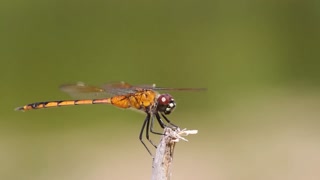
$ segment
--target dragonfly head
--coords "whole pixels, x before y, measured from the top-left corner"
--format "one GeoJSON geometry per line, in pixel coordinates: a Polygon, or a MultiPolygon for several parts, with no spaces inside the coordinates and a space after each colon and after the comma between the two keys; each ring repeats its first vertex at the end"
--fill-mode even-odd
{"type": "Polygon", "coordinates": [[[163,112],[165,114],[170,114],[174,109],[176,105],[176,104],[172,96],[168,94],[161,94],[157,99],[157,107],[158,111],[163,112]]]}

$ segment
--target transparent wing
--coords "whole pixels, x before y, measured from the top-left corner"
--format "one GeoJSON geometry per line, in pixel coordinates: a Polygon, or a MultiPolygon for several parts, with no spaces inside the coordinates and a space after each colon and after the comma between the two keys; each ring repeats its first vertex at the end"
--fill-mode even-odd
{"type": "Polygon", "coordinates": [[[154,89],[152,90],[161,91],[205,91],[208,89],[206,88],[175,88],[159,87],[155,87],[151,89],[154,89]]]}
{"type": "Polygon", "coordinates": [[[109,83],[102,85],[102,89],[103,89],[107,92],[113,95],[121,95],[135,93],[136,91],[133,86],[125,82],[118,82],[114,83],[109,83]]]}
{"type": "Polygon", "coordinates": [[[128,83],[124,82],[118,82],[114,83],[108,83],[103,85],[102,87],[105,91],[111,93],[109,94],[118,95],[130,94],[135,93],[144,89],[152,89],[156,86],[154,85],[136,85],[134,86],[128,83]]]}
{"type": "Polygon", "coordinates": [[[81,82],[79,82],[75,84],[65,84],[60,86],[59,89],[64,92],[68,94],[72,97],[74,98],[87,99],[94,99],[111,97],[113,95],[103,90],[105,89],[94,86],[87,85],[81,82]]]}
{"type": "Polygon", "coordinates": [[[75,84],[65,84],[60,86],[60,90],[70,95],[71,97],[76,98],[84,98],[93,99],[106,98],[119,95],[128,95],[133,94],[144,89],[150,89],[156,91],[203,91],[207,89],[205,88],[172,88],[160,87],[156,87],[155,84],[149,85],[137,85],[133,86],[128,83],[124,82],[108,83],[100,87],[95,86],[87,85],[82,82],[79,82],[75,84]]]}
{"type": "Polygon", "coordinates": [[[102,88],[106,90],[108,92],[116,91],[117,93],[114,94],[122,94],[127,93],[129,92],[134,93],[139,90],[144,89],[149,89],[157,91],[205,91],[208,89],[206,88],[180,88],[162,87],[156,87],[156,85],[155,84],[149,85],[151,84],[135,85],[134,86],[124,82],[119,82],[121,83],[109,83],[102,86],[102,88]]]}
{"type": "Polygon", "coordinates": [[[64,92],[70,95],[71,97],[76,98],[82,98],[80,99],[86,98],[91,99],[106,98],[118,95],[122,95],[131,94],[136,92],[138,91],[134,87],[127,83],[122,82],[118,83],[110,83],[106,84],[101,87],[93,86],[84,84],[83,82],[79,82],[75,84],[65,84],[60,86],[59,89],[64,92]]]}

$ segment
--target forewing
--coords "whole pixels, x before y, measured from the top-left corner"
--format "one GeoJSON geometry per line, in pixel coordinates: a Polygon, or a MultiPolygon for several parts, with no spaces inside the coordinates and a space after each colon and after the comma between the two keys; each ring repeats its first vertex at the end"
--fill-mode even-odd
{"type": "Polygon", "coordinates": [[[205,91],[208,89],[206,88],[175,88],[159,87],[155,87],[151,89],[154,89],[152,90],[161,91],[205,91]]]}
{"type": "Polygon", "coordinates": [[[99,87],[87,85],[81,82],[74,84],[65,84],[60,86],[59,89],[64,92],[68,94],[72,97],[74,98],[87,99],[95,99],[111,97],[112,95],[104,90],[104,89],[99,87]]]}
{"type": "Polygon", "coordinates": [[[118,95],[122,95],[133,94],[140,90],[142,88],[138,88],[135,86],[133,86],[128,83],[124,82],[118,82],[114,83],[108,83],[103,85],[102,88],[106,92],[114,96],[118,95]]]}
{"type": "Polygon", "coordinates": [[[156,87],[155,84],[149,85],[137,85],[133,86],[128,83],[123,82],[109,83],[103,85],[103,86],[99,87],[95,86],[87,85],[81,82],[74,84],[65,84],[60,86],[60,90],[66,93],[75,98],[88,99],[93,99],[106,98],[119,95],[128,95],[133,94],[144,89],[149,89],[157,91],[204,91],[207,89],[205,88],[172,88],[160,87],[156,87]]]}

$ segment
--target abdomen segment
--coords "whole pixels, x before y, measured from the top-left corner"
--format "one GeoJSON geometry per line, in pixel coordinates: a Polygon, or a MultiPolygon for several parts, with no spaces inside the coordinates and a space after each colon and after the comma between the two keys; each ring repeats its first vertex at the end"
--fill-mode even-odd
{"type": "Polygon", "coordinates": [[[15,110],[20,110],[22,111],[36,109],[40,109],[47,108],[65,106],[79,105],[94,104],[111,104],[111,102],[110,98],[107,98],[105,99],[84,100],[69,100],[57,101],[53,101],[39,102],[28,104],[27,105],[16,108],[15,110]]]}

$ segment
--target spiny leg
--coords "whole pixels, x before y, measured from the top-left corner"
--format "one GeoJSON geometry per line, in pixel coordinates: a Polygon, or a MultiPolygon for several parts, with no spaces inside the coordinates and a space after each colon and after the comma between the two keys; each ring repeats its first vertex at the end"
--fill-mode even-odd
{"type": "MultiPolygon", "coordinates": [[[[148,124],[150,120],[150,113],[147,113],[147,115],[145,119],[140,132],[139,139],[146,149],[151,156],[153,156],[149,149],[143,141],[142,138],[143,132],[146,126],[146,124],[148,124]]],[[[148,134],[148,127],[146,130],[148,134]]]]}
{"type": "Polygon", "coordinates": [[[167,122],[171,125],[176,128],[178,128],[178,126],[172,123],[171,122],[162,112],[161,114],[162,116],[166,121],[167,122]]]}

